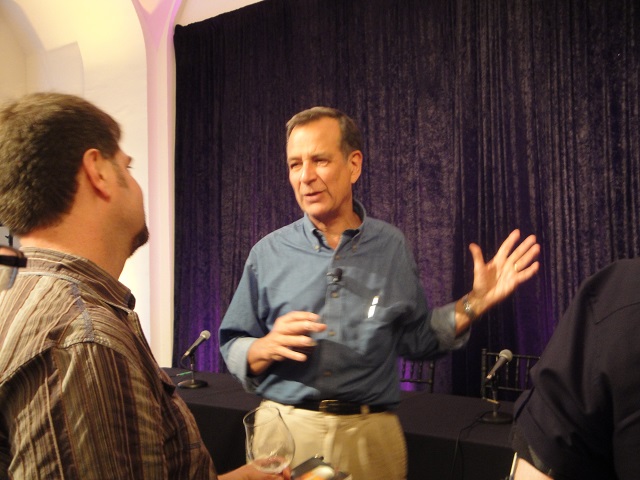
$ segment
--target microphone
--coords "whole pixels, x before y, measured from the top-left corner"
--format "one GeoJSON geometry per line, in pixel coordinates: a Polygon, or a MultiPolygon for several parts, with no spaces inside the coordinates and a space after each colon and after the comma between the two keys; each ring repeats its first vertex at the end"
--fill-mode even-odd
{"type": "Polygon", "coordinates": [[[335,268],[327,273],[327,276],[333,277],[332,280],[335,284],[341,280],[343,272],[341,268],[335,268]]]}
{"type": "Polygon", "coordinates": [[[205,341],[209,339],[211,335],[209,331],[205,330],[203,330],[198,338],[186,351],[183,355],[182,358],[183,359],[187,357],[192,355],[199,346],[205,341]]]}
{"type": "Polygon", "coordinates": [[[499,369],[512,360],[513,356],[512,352],[508,349],[504,349],[499,353],[499,357],[493,367],[490,371],[485,378],[484,382],[485,384],[493,378],[499,369]]]}

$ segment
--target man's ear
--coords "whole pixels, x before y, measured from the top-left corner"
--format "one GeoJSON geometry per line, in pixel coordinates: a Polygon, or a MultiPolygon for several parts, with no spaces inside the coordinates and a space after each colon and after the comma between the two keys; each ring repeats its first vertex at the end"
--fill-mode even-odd
{"type": "Polygon", "coordinates": [[[362,152],[358,150],[353,150],[349,155],[348,160],[351,170],[351,183],[355,184],[361,174],[363,157],[362,152]]]}
{"type": "Polygon", "coordinates": [[[86,151],[83,156],[81,169],[85,176],[88,182],[97,193],[105,198],[109,198],[110,196],[109,182],[107,181],[109,172],[106,170],[109,166],[110,160],[104,158],[99,150],[94,148],[86,151]]]}

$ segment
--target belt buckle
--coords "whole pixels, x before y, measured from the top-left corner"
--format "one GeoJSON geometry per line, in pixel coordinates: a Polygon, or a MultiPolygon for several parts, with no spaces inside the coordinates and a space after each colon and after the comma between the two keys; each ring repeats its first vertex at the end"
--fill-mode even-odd
{"type": "Polygon", "coordinates": [[[338,406],[340,402],[337,400],[321,400],[319,404],[319,411],[322,413],[332,413],[332,407],[338,406]]]}

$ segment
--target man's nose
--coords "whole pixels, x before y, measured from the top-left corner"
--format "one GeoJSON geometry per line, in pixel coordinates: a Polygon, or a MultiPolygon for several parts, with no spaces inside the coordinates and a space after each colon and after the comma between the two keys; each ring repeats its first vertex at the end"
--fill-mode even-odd
{"type": "Polygon", "coordinates": [[[315,176],[315,167],[313,162],[304,162],[301,169],[301,173],[300,178],[301,182],[308,183],[314,180],[315,176]]]}

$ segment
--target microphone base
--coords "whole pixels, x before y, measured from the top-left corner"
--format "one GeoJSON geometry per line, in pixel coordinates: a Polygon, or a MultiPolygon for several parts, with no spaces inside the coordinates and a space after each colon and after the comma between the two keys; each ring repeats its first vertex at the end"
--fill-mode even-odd
{"type": "Polygon", "coordinates": [[[508,424],[513,422],[513,415],[503,412],[497,412],[493,411],[491,412],[487,412],[482,415],[479,420],[483,423],[496,424],[508,424]]]}
{"type": "Polygon", "coordinates": [[[178,387],[180,388],[184,388],[193,389],[200,388],[208,386],[208,382],[201,380],[189,379],[191,380],[185,380],[178,383],[178,387]]]}

